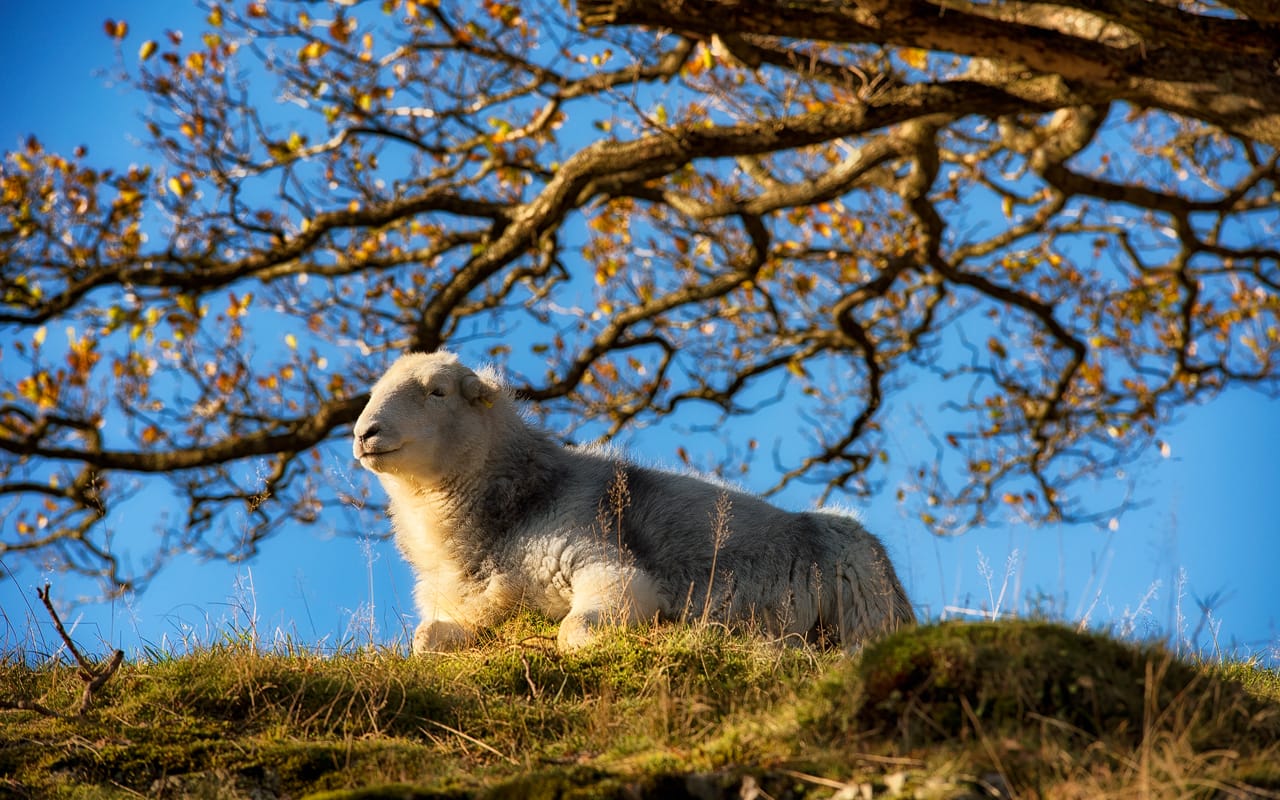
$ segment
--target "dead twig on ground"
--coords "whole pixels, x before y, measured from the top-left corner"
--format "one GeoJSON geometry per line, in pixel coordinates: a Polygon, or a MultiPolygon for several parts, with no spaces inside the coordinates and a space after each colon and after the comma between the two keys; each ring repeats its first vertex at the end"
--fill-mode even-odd
{"type": "MultiPolygon", "coordinates": [[[[54,624],[63,642],[79,666],[78,674],[85,685],[80,701],[73,716],[85,716],[95,695],[117,671],[123,661],[124,655],[122,650],[115,650],[106,665],[102,667],[95,666],[82,654],[66,630],[51,600],[51,586],[47,582],[42,589],[37,589],[37,595],[42,601],[54,624]]],[[[0,697],[0,710],[23,710],[32,711],[49,716],[66,716],[37,702],[26,700],[11,700],[0,697]]]]}

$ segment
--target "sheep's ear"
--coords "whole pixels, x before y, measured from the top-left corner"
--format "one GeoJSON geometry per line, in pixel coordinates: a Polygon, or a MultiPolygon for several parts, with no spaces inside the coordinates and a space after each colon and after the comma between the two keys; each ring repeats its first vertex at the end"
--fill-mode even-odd
{"type": "Polygon", "coordinates": [[[482,405],[486,407],[492,407],[499,388],[473,373],[463,376],[461,383],[461,391],[464,398],[473,405],[482,405]]]}

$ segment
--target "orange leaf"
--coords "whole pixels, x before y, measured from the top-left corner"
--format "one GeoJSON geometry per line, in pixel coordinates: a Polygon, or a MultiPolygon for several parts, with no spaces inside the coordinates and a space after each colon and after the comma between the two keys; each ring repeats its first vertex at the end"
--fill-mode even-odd
{"type": "Polygon", "coordinates": [[[340,18],[333,21],[329,27],[329,32],[332,38],[342,44],[348,43],[349,39],[349,30],[347,20],[340,18]]]}
{"type": "Polygon", "coordinates": [[[298,57],[300,62],[304,62],[322,57],[329,49],[328,45],[319,41],[312,41],[300,49],[298,57]]]}
{"type": "Polygon", "coordinates": [[[928,51],[917,48],[904,48],[901,52],[901,56],[904,62],[914,69],[923,70],[927,67],[928,51]]]}

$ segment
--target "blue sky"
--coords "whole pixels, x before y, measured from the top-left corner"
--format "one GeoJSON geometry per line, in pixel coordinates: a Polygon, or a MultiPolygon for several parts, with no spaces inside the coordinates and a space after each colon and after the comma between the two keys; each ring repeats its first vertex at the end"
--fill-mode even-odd
{"type": "MultiPolygon", "coordinates": [[[[1260,394],[1237,389],[1204,406],[1186,410],[1182,420],[1164,433],[1172,457],[1143,464],[1136,481],[1143,507],[1127,514],[1115,532],[1085,527],[1028,529],[1019,526],[970,532],[953,539],[935,539],[901,511],[887,488],[884,498],[857,509],[867,526],[885,540],[916,604],[927,617],[963,616],[966,609],[1026,612],[1032,605],[1061,619],[1087,621],[1140,635],[1170,635],[1181,625],[1187,636],[1199,628],[1198,647],[1232,646],[1280,664],[1280,597],[1274,587],[1280,547],[1276,494],[1280,479],[1275,453],[1280,442],[1280,405],[1260,394]],[[1198,601],[1213,598],[1213,620],[1202,627],[1198,601]]],[[[214,640],[225,631],[253,629],[267,641],[278,632],[324,648],[345,642],[394,641],[413,623],[410,576],[391,543],[332,538],[318,527],[289,530],[266,543],[258,560],[242,566],[178,560],[141,596],[108,604],[78,603],[67,606],[79,640],[92,651],[120,645],[132,653],[149,646],[180,650],[183,642],[214,640]]],[[[55,4],[5,2],[0,8],[0,148],[13,149],[32,132],[54,151],[87,144],[92,163],[122,167],[149,156],[133,145],[139,130],[137,99],[105,78],[115,55],[102,27],[106,18],[125,18],[133,29],[123,49],[130,59],[144,38],[160,36],[166,27],[195,32],[204,14],[183,3],[73,1],[55,4]]],[[[90,585],[6,563],[17,579],[0,581],[0,606],[10,630],[0,630],[0,642],[51,650],[57,643],[32,590],[49,577],[64,601],[94,591],[90,585]]],[[[642,458],[670,463],[675,444],[662,436],[632,436],[631,445],[642,458]]],[[[912,425],[911,406],[924,408],[939,401],[907,392],[892,397],[896,407],[887,425],[912,425]]],[[[783,504],[801,508],[813,498],[793,490],[783,504]]],[[[763,473],[750,484],[758,489],[772,481],[763,473]]],[[[0,519],[0,536],[14,535],[0,519]]]]}

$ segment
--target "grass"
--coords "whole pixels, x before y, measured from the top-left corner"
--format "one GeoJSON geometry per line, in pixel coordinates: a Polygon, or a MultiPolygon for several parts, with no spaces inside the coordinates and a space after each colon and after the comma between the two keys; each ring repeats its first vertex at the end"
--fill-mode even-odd
{"type": "MultiPolygon", "coordinates": [[[[1280,673],[1246,663],[1208,665],[1178,661],[1165,652],[1037,621],[941,624],[900,632],[852,657],[774,646],[712,627],[669,626],[616,632],[582,653],[555,652],[553,626],[532,614],[509,623],[479,647],[456,654],[411,659],[391,650],[369,649],[324,656],[292,648],[271,652],[233,641],[177,656],[126,662],[97,695],[85,716],[54,716],[22,710],[0,711],[0,796],[68,798],[109,797],[583,797],[1183,797],[1280,796],[1280,673]]],[[[32,700],[54,710],[74,710],[84,685],[70,664],[34,666],[11,659],[0,665],[0,701],[32,700]]]]}

